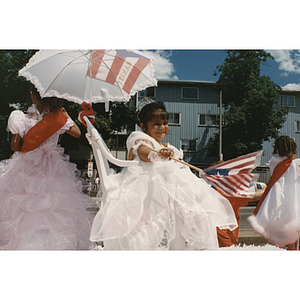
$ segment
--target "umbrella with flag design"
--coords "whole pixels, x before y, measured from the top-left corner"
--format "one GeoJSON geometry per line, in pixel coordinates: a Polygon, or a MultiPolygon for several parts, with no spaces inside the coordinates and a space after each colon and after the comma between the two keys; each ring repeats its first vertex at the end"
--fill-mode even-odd
{"type": "Polygon", "coordinates": [[[24,68],[19,71],[19,75],[24,77],[35,85],[42,97],[56,97],[61,98],[81,104],[84,102],[91,103],[104,102],[107,111],[109,106],[109,101],[129,101],[130,97],[140,90],[144,90],[148,87],[157,85],[157,81],[154,77],[154,72],[151,60],[138,51],[120,50],[40,50],[31,58],[24,68]]]}

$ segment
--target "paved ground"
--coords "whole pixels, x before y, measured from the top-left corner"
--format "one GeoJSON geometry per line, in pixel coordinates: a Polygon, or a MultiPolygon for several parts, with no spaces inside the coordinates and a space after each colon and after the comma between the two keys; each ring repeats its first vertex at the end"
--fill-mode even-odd
{"type": "Polygon", "coordinates": [[[240,246],[246,245],[263,246],[270,243],[267,241],[262,237],[258,235],[254,235],[250,236],[244,235],[242,233],[242,236],[239,236],[238,244],[242,245],[240,246]]]}
{"type": "Polygon", "coordinates": [[[269,244],[268,241],[263,238],[259,235],[254,232],[247,219],[247,217],[251,215],[255,207],[253,206],[248,206],[246,207],[242,207],[241,210],[241,218],[240,225],[239,238],[238,243],[241,245],[245,245],[243,244],[249,245],[262,246],[268,244],[269,244]]]}

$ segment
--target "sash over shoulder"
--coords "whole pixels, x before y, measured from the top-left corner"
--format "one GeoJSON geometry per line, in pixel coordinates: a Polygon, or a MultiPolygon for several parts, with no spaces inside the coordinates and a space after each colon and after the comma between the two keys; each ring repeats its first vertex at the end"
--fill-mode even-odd
{"type": "Polygon", "coordinates": [[[29,130],[25,137],[21,150],[22,153],[34,150],[54,134],[67,123],[67,119],[60,110],[59,111],[55,111],[45,116],[45,117],[29,130]]]}
{"type": "Polygon", "coordinates": [[[291,164],[293,160],[293,158],[287,158],[277,164],[274,169],[271,179],[267,186],[267,187],[262,196],[260,200],[252,214],[253,215],[255,216],[258,212],[258,211],[264,200],[267,195],[272,187],[279,178],[284,174],[291,164]]]}

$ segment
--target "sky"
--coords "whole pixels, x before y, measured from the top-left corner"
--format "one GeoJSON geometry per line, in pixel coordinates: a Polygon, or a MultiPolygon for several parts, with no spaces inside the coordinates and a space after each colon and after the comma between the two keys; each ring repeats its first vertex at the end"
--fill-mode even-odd
{"type": "Polygon", "coordinates": [[[218,77],[213,75],[217,65],[222,64],[227,53],[221,49],[263,49],[272,54],[275,59],[267,61],[262,67],[262,74],[270,76],[275,83],[286,89],[300,90],[300,41],[298,37],[300,1],[286,0],[284,5],[269,1],[253,0],[250,6],[247,1],[243,4],[238,0],[193,1],[193,0],[178,1],[170,6],[170,1],[153,0],[149,2],[141,2],[137,0],[127,0],[125,5],[116,6],[117,1],[87,1],[91,5],[81,5],[69,7],[68,1],[53,0],[51,5],[46,9],[39,8],[38,0],[32,0],[28,2],[20,1],[16,10],[14,2],[6,1],[3,7],[3,12],[14,11],[13,20],[10,13],[2,14],[0,21],[1,35],[0,48],[5,49],[147,49],[159,49],[150,53],[154,60],[155,75],[159,79],[199,80],[208,81],[216,81],[218,77]],[[33,19],[31,11],[36,6],[33,19]]]}
{"type": "MultiPolygon", "coordinates": [[[[213,77],[214,71],[217,71],[216,66],[222,64],[227,55],[226,50],[216,49],[212,50],[202,49],[188,49],[166,50],[159,49],[150,51],[142,50],[144,54],[153,59],[154,63],[155,75],[156,79],[170,79],[189,80],[212,81],[218,81],[219,74],[213,77]]],[[[270,77],[272,81],[279,85],[284,89],[293,90],[300,90],[300,50],[274,50],[262,49],[274,56],[274,60],[269,59],[261,64],[261,75],[265,75],[270,77]]]]}

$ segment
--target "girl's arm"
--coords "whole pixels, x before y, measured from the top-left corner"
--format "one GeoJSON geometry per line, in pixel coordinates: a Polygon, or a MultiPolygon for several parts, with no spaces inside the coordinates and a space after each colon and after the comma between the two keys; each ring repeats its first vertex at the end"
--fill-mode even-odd
{"type": "MultiPolygon", "coordinates": [[[[138,148],[137,152],[140,159],[145,162],[151,162],[151,161],[148,156],[151,151],[152,150],[148,147],[144,145],[142,145],[138,148]]],[[[174,155],[174,152],[172,150],[166,149],[161,149],[159,152],[159,153],[163,159],[174,155]]]]}
{"type": "MultiPolygon", "coordinates": [[[[76,138],[79,138],[81,136],[81,132],[79,128],[75,122],[74,121],[74,125],[68,130],[65,132],[72,136],[76,138]]],[[[70,118],[70,117],[64,108],[61,108],[61,110],[66,118],[70,118]]]]}
{"type": "Polygon", "coordinates": [[[144,145],[142,145],[138,148],[137,152],[140,159],[145,162],[151,162],[151,161],[148,157],[148,156],[151,151],[151,149],[144,145]]]}
{"type": "Polygon", "coordinates": [[[20,151],[22,146],[22,139],[20,135],[18,134],[13,134],[12,137],[11,143],[10,145],[11,149],[15,152],[16,151],[20,151]]]}
{"type": "Polygon", "coordinates": [[[81,136],[81,132],[76,123],[74,121],[74,125],[68,130],[65,132],[72,136],[76,138],[79,138],[81,136]]]}

